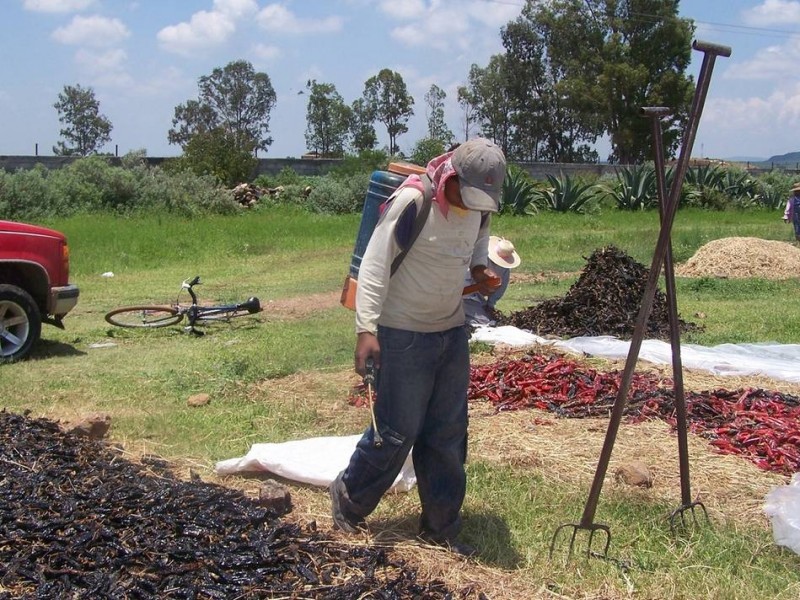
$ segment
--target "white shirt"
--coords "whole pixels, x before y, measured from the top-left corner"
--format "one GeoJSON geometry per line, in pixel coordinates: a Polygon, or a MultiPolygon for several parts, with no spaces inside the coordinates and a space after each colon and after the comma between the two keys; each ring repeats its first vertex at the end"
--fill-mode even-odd
{"type": "Polygon", "coordinates": [[[390,277],[391,263],[401,250],[394,234],[398,220],[411,202],[417,202],[418,211],[422,201],[422,192],[412,187],[406,187],[400,190],[378,222],[365,251],[359,271],[356,299],[356,332],[376,333],[378,325],[420,332],[438,332],[465,324],[461,298],[465,269],[488,264],[489,216],[485,219],[480,211],[467,211],[451,206],[445,218],[434,200],[424,227],[396,273],[390,277]]]}

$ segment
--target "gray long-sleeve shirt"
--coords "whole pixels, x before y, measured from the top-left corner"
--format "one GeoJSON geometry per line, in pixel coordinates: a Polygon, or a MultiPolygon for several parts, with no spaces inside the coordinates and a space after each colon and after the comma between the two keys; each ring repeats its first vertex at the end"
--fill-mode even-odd
{"type": "Polygon", "coordinates": [[[356,299],[356,332],[376,333],[378,324],[385,326],[419,332],[432,332],[443,331],[463,324],[462,293],[465,269],[488,264],[488,246],[490,217],[476,211],[465,211],[451,206],[445,218],[434,201],[425,225],[396,273],[390,277],[391,262],[401,250],[395,230],[405,211],[409,209],[413,212],[412,202],[421,207],[422,192],[412,187],[405,187],[399,191],[379,220],[364,254],[359,272],[356,299]]]}

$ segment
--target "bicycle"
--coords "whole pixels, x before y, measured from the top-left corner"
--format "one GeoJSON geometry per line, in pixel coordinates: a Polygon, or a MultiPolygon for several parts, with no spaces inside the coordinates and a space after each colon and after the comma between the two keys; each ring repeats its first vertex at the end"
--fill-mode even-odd
{"type": "Polygon", "coordinates": [[[146,305],[119,307],[108,312],[105,316],[105,320],[111,325],[127,328],[159,328],[179,324],[185,317],[188,321],[188,326],[183,328],[188,332],[201,337],[205,333],[198,330],[194,326],[208,322],[229,321],[234,318],[255,314],[263,310],[258,297],[252,297],[241,303],[237,303],[207,306],[198,305],[197,295],[193,288],[201,284],[200,277],[196,276],[191,280],[185,280],[182,284],[174,305],[146,305]],[[191,305],[181,304],[180,295],[185,289],[191,297],[191,305]]]}

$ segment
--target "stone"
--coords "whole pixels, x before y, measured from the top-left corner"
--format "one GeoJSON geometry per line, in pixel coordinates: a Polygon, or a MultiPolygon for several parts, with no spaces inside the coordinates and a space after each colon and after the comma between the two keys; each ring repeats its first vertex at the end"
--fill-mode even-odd
{"type": "Polygon", "coordinates": [[[105,413],[92,413],[77,424],[71,427],[68,431],[73,434],[82,437],[86,437],[97,440],[104,438],[110,428],[111,422],[111,416],[105,413]]]}
{"type": "Polygon", "coordinates": [[[624,464],[617,469],[615,473],[615,480],[620,481],[628,485],[648,488],[652,487],[653,481],[653,477],[651,472],[645,464],[639,461],[632,461],[632,462],[624,464]]]}
{"type": "Polygon", "coordinates": [[[204,406],[210,403],[210,395],[207,393],[200,393],[190,396],[187,400],[187,405],[191,407],[197,407],[204,406]]]}
{"type": "Polygon", "coordinates": [[[292,509],[291,495],[287,488],[272,479],[267,479],[259,489],[258,504],[274,511],[279,515],[284,515],[290,512],[292,509]]]}

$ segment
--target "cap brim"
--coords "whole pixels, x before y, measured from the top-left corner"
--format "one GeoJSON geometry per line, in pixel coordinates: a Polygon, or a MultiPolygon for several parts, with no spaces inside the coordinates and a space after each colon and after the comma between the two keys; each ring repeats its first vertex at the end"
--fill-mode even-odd
{"type": "Polygon", "coordinates": [[[496,199],[484,190],[477,188],[466,183],[463,179],[459,178],[461,195],[462,201],[465,207],[471,210],[494,212],[499,212],[499,193],[496,199]]]}

